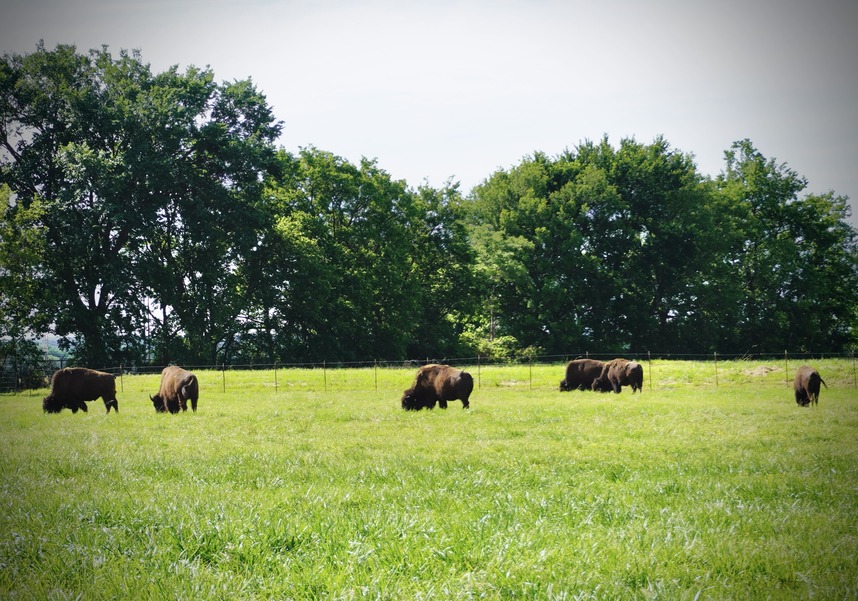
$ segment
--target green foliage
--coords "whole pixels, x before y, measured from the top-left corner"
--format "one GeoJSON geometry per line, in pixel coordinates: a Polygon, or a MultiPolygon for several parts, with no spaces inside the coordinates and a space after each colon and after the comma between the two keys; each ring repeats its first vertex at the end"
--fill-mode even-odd
{"type": "Polygon", "coordinates": [[[647,145],[624,139],[617,150],[604,141],[587,143],[552,160],[538,152],[510,170],[498,172],[475,189],[470,209],[472,242],[478,254],[478,273],[483,277],[483,313],[489,308],[498,333],[557,354],[587,348],[635,352],[666,347],[675,352],[741,352],[780,348],[846,348],[852,335],[858,267],[854,230],[847,225],[846,199],[832,195],[797,197],[806,182],[784,166],[765,160],[746,140],[727,153],[727,171],[715,182],[702,180],[690,156],[673,150],[660,138],[647,145]]]}
{"type": "Polygon", "coordinates": [[[8,186],[0,183],[0,348],[5,349],[0,356],[0,361],[10,353],[14,354],[14,347],[32,336],[41,334],[47,327],[45,315],[35,310],[37,303],[44,292],[38,269],[45,251],[44,230],[38,225],[44,211],[38,199],[27,208],[13,201],[8,186]]]}
{"type": "Polygon", "coordinates": [[[806,185],[805,180],[787,167],[765,158],[746,140],[737,143],[726,153],[727,169],[717,182],[722,195],[736,214],[733,250],[728,257],[737,267],[732,278],[742,286],[737,296],[739,310],[736,319],[743,334],[754,341],[758,348],[769,348],[780,343],[782,347],[803,350],[828,344],[841,349],[854,339],[853,314],[858,283],[858,249],[855,231],[846,224],[847,210],[846,199],[832,194],[809,195],[799,201],[797,195],[806,185]]]}
{"type": "Polygon", "coordinates": [[[267,360],[364,360],[370,357],[403,357],[411,353],[432,354],[457,348],[457,331],[445,317],[470,297],[470,250],[456,203],[460,200],[455,186],[440,190],[424,187],[413,192],[401,181],[394,181],[372,161],[362,160],[358,167],[333,154],[308,148],[295,157],[280,152],[280,177],[268,181],[276,227],[266,237],[251,268],[260,290],[255,316],[256,332],[244,340],[242,352],[267,360]]]}
{"type": "Polygon", "coordinates": [[[0,397],[6,417],[0,425],[0,502],[0,596],[42,598],[390,598],[456,599],[565,598],[853,598],[858,561],[855,429],[858,425],[850,362],[827,362],[818,366],[829,384],[815,409],[797,407],[781,375],[756,362],[719,362],[720,388],[713,387],[713,363],[652,362],[655,386],[639,395],[556,391],[563,366],[483,366],[470,410],[403,412],[397,403],[414,370],[328,370],[328,393],[319,370],[280,370],[276,393],[271,372],[226,372],[226,393],[219,372],[201,372],[202,394],[197,414],[156,415],[147,396],[157,388],[158,375],[123,377],[119,413],[107,416],[93,403],[90,413],[43,415],[39,395],[0,397]]]}
{"type": "Polygon", "coordinates": [[[586,142],[553,158],[537,151],[512,169],[495,172],[464,199],[454,181],[437,189],[394,180],[373,160],[350,161],[311,147],[293,155],[273,147],[282,127],[250,79],[218,84],[211,70],[192,67],[153,73],[137,52],[110,55],[106,47],[83,54],[63,44],[50,51],[40,44],[32,55],[5,55],[0,65],[0,179],[16,202],[5,202],[0,253],[0,345],[32,349],[32,338],[49,329],[78,362],[96,367],[114,364],[330,361],[475,356],[502,358],[587,351],[616,352],[728,353],[794,351],[838,352],[858,345],[858,238],[848,223],[847,199],[832,193],[800,196],[807,182],[787,166],[763,157],[748,140],[736,142],[725,154],[725,171],[714,180],[701,178],[691,155],[672,148],[662,137],[647,145],[624,138],[616,149],[606,139],[586,142]]]}
{"type": "Polygon", "coordinates": [[[154,326],[163,362],[177,355],[173,340],[180,331],[186,344],[183,359],[215,361],[217,348],[232,341],[242,303],[237,269],[255,243],[255,232],[265,224],[260,200],[261,178],[273,158],[272,141],[280,131],[262,97],[248,81],[216,85],[210,71],[191,67],[182,75],[175,68],[154,76],[136,53],[113,58],[105,48],[83,57],[68,45],[49,52],[40,46],[35,54],[5,57],[1,84],[4,107],[4,178],[25,208],[40,197],[44,208],[39,225],[44,228],[47,245],[39,272],[55,295],[40,307],[54,319],[56,333],[65,338],[83,364],[100,365],[140,359],[141,333],[154,326]],[[160,308],[161,323],[150,324],[150,307],[160,308]]]}

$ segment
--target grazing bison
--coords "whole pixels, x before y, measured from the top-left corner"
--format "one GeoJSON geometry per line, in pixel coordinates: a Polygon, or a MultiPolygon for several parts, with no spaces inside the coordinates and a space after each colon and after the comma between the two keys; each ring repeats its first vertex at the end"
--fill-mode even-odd
{"type": "Polygon", "coordinates": [[[577,359],[568,362],[565,369],[566,377],[560,383],[560,391],[583,390],[593,389],[594,380],[599,377],[605,365],[604,362],[592,359],[577,359]]]}
{"type": "Polygon", "coordinates": [[[642,365],[634,361],[619,358],[605,363],[602,371],[592,384],[594,390],[608,391],[612,390],[616,393],[621,392],[622,386],[627,385],[632,387],[633,392],[642,390],[643,382],[643,369],[642,365]]]}
{"type": "Polygon", "coordinates": [[[413,386],[404,392],[401,402],[402,408],[408,410],[433,409],[437,401],[441,409],[447,409],[447,402],[460,399],[465,409],[469,408],[469,397],[473,389],[473,378],[469,373],[449,366],[436,364],[430,364],[419,368],[413,386]]]}
{"type": "Polygon", "coordinates": [[[102,397],[108,414],[112,408],[118,413],[118,401],[116,397],[115,377],[111,374],[84,368],[73,367],[56,370],[51,379],[51,392],[43,400],[43,410],[48,413],[59,413],[64,408],[69,408],[74,414],[80,409],[86,412],[87,408],[86,402],[102,397]]]}
{"type": "Polygon", "coordinates": [[[181,408],[182,412],[187,410],[187,400],[191,401],[192,411],[196,411],[199,392],[198,380],[194,374],[177,366],[168,366],[162,370],[162,374],[159,392],[150,398],[157,412],[163,412],[178,413],[181,408]]]}
{"type": "Polygon", "coordinates": [[[818,400],[820,389],[820,383],[827,386],[816,369],[805,365],[798,368],[794,381],[794,390],[796,403],[801,406],[807,406],[810,404],[818,404],[818,400]]]}

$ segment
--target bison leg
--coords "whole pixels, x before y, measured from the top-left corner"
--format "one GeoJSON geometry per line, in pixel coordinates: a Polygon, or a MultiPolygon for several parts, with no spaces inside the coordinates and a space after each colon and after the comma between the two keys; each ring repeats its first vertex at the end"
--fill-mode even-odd
{"type": "Polygon", "coordinates": [[[447,401],[442,399],[438,401],[439,407],[442,409],[447,409],[447,401]]]}
{"type": "Polygon", "coordinates": [[[196,411],[197,402],[197,398],[194,394],[193,386],[187,385],[183,386],[180,392],[180,401],[184,410],[188,409],[187,408],[187,401],[190,400],[191,402],[191,407],[194,412],[196,411]]]}
{"type": "Polygon", "coordinates": [[[88,408],[85,401],[80,401],[78,404],[78,406],[82,411],[87,412],[88,412],[88,408]]]}

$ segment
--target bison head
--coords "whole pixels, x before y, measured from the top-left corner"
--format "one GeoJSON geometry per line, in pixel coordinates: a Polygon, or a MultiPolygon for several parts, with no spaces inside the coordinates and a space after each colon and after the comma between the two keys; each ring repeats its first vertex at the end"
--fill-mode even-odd
{"type": "Polygon", "coordinates": [[[559,388],[560,391],[570,391],[571,389],[569,386],[568,382],[566,379],[562,379],[560,383],[559,388]]]}
{"type": "Polygon", "coordinates": [[[157,394],[153,396],[150,395],[150,399],[152,402],[157,413],[158,412],[166,412],[166,408],[163,399],[160,394],[157,394]]]}
{"type": "Polygon", "coordinates": [[[44,397],[42,405],[43,405],[43,411],[47,413],[58,413],[63,409],[63,404],[57,400],[55,396],[52,393],[44,397]]]}
{"type": "Polygon", "coordinates": [[[401,405],[403,409],[408,410],[419,410],[423,408],[423,406],[414,395],[406,392],[403,396],[401,400],[401,405]]]}
{"type": "Polygon", "coordinates": [[[613,391],[613,387],[606,377],[601,376],[594,379],[591,387],[593,391],[602,392],[609,392],[613,391]]]}
{"type": "Polygon", "coordinates": [[[430,409],[434,408],[435,402],[429,402],[415,394],[414,389],[409,389],[404,392],[401,402],[402,408],[406,410],[420,410],[424,408],[430,409]]]}

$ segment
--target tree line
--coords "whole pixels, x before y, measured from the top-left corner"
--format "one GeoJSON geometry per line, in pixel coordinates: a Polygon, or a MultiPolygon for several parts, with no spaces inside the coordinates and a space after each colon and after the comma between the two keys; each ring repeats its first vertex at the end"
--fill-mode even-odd
{"type": "Polygon", "coordinates": [[[854,347],[858,322],[858,248],[845,196],[804,193],[807,181],[783,163],[764,157],[749,140],[738,141],[725,151],[725,168],[716,178],[700,175],[691,154],[674,149],[661,137],[646,145],[633,139],[585,141],[555,157],[537,151],[509,169],[499,169],[465,195],[452,180],[439,188],[395,180],[373,159],[356,164],[313,146],[293,153],[276,146],[282,125],[250,79],[218,83],[210,69],[174,67],[155,74],[136,51],[113,56],[106,47],[84,53],[64,44],[50,50],[39,44],[31,55],[6,55],[0,63],[0,360],[40,356],[37,339],[49,332],[83,365],[335,361],[435,357],[558,354],[595,349],[604,352],[746,353],[778,349],[840,351],[854,347]]]}

